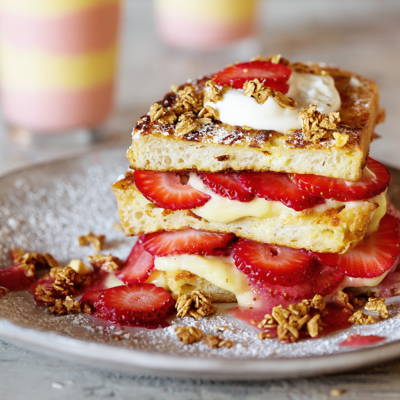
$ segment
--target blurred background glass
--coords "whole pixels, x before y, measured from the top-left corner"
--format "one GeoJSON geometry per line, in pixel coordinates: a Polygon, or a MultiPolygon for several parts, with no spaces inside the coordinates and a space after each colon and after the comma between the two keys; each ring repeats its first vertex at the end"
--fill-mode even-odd
{"type": "Polygon", "coordinates": [[[0,0],[0,72],[2,112],[5,120],[13,129],[30,131],[37,134],[50,134],[74,130],[78,128],[93,128],[104,122],[112,109],[115,77],[120,14],[120,0],[0,0]]]}
{"type": "MultiPolygon", "coordinates": [[[[374,143],[371,149],[372,156],[383,162],[400,167],[400,160],[398,156],[400,116],[399,109],[400,77],[396,67],[400,62],[400,0],[324,0],[259,0],[256,6],[255,29],[249,36],[221,44],[216,50],[199,48],[194,44],[186,49],[170,43],[158,24],[157,0],[125,0],[122,14],[120,59],[117,77],[117,86],[114,111],[106,123],[102,145],[120,144],[127,147],[131,139],[131,130],[140,116],[148,112],[150,105],[164,96],[172,84],[179,85],[188,79],[215,72],[235,61],[244,61],[257,54],[279,53],[293,61],[323,61],[358,73],[379,82],[381,97],[381,105],[387,108],[387,119],[385,123],[377,126],[377,133],[383,137],[374,143]]],[[[47,148],[47,141],[24,148],[15,146],[0,127],[0,172],[29,163],[86,151],[93,146],[88,143],[77,146],[54,146],[47,148]]],[[[0,5],[17,3],[23,0],[0,0],[0,5]]],[[[72,4],[80,4],[90,0],[68,0],[72,4]]],[[[102,66],[99,61],[93,71],[93,75],[102,66]]],[[[42,0],[24,0],[32,5],[42,0]]],[[[180,0],[194,5],[197,0],[180,0]]],[[[52,4],[60,3],[65,0],[49,0],[52,4]]],[[[94,4],[105,0],[93,0],[94,4]]],[[[212,7],[207,11],[212,15],[212,7]]]]}

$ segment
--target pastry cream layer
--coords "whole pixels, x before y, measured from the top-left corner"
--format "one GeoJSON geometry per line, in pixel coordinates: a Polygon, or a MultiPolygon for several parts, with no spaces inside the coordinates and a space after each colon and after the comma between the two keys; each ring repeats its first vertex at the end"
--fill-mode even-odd
{"type": "Polygon", "coordinates": [[[112,3],[119,3],[121,0],[1,0],[1,8],[6,11],[16,12],[26,14],[44,16],[52,16],[67,13],[78,12],[97,5],[112,3]]]}
{"type": "Polygon", "coordinates": [[[25,90],[34,89],[82,89],[100,86],[112,81],[116,67],[116,55],[117,51],[115,45],[104,51],[95,51],[73,56],[52,55],[39,50],[21,50],[4,42],[0,42],[0,63],[2,67],[0,71],[0,76],[4,87],[20,88],[25,90]]]}
{"type": "MultiPolygon", "coordinates": [[[[208,188],[197,175],[196,173],[190,173],[188,184],[198,190],[211,196],[211,199],[204,205],[191,210],[195,214],[209,221],[228,223],[244,217],[269,218],[276,217],[282,215],[294,215],[302,213],[290,208],[278,201],[271,201],[256,197],[251,202],[242,202],[218,195],[208,188]]],[[[385,215],[387,205],[386,191],[371,199],[365,200],[376,202],[379,206],[371,215],[371,221],[366,234],[371,234],[377,230],[381,218],[385,215]]],[[[317,205],[306,210],[322,213],[330,209],[337,209],[344,206],[350,208],[359,206],[364,201],[342,202],[331,200],[327,200],[324,204],[317,205]]]]}
{"type": "Polygon", "coordinates": [[[208,23],[217,22],[222,24],[240,22],[247,19],[251,19],[254,17],[256,8],[256,0],[189,0],[156,0],[155,4],[157,12],[185,18],[191,21],[204,21],[208,23]]]}
{"type": "MultiPolygon", "coordinates": [[[[229,291],[235,294],[239,305],[248,305],[254,302],[254,294],[248,283],[246,276],[237,269],[231,257],[207,257],[195,255],[182,255],[178,256],[155,257],[155,270],[147,282],[168,290],[168,286],[162,273],[164,271],[168,271],[183,270],[188,271],[208,281],[216,286],[229,291]]],[[[380,284],[389,271],[387,271],[380,276],[372,278],[357,278],[345,277],[341,285],[335,292],[347,287],[374,287],[380,284]]]]}
{"type": "Polygon", "coordinates": [[[254,296],[244,274],[237,269],[231,257],[207,257],[195,255],[179,255],[181,256],[155,257],[155,269],[159,271],[166,271],[183,270],[188,271],[210,282],[216,286],[229,291],[235,294],[240,305],[245,305],[251,303],[254,296]]]}

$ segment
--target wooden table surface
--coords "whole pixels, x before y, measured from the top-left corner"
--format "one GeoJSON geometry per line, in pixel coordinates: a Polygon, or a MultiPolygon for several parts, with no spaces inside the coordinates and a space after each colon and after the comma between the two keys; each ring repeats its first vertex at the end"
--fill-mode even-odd
{"type": "MultiPolygon", "coordinates": [[[[332,1],[306,0],[270,0],[262,3],[258,38],[215,53],[201,54],[178,51],[164,47],[158,38],[153,25],[150,0],[126,0],[122,32],[121,57],[116,110],[105,127],[104,140],[100,143],[53,143],[41,140],[18,145],[11,141],[4,125],[0,125],[0,174],[35,163],[82,153],[96,146],[107,146],[115,144],[129,144],[131,129],[137,119],[174,84],[214,71],[236,60],[245,60],[256,54],[280,53],[289,59],[323,61],[357,72],[377,81],[380,85],[381,103],[388,110],[386,123],[377,127],[377,132],[383,137],[372,144],[371,155],[387,164],[400,168],[400,158],[397,154],[400,147],[400,103],[399,99],[400,87],[400,2],[396,0],[338,0],[332,1]]],[[[96,370],[54,357],[49,357],[0,341],[0,400],[113,398],[158,399],[264,399],[285,400],[334,398],[331,389],[345,390],[339,399],[400,399],[400,360],[378,367],[344,374],[304,379],[280,380],[248,383],[244,382],[219,382],[150,377],[129,376],[112,371],[96,370]]]]}

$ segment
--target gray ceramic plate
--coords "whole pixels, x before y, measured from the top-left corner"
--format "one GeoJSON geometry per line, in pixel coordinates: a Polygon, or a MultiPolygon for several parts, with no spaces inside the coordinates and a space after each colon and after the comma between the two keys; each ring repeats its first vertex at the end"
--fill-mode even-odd
{"type": "MultiPolygon", "coordinates": [[[[255,329],[226,315],[224,311],[227,306],[221,306],[219,314],[200,321],[181,319],[165,329],[150,330],[116,327],[83,314],[72,316],[57,317],[49,314],[47,308],[36,307],[30,295],[21,292],[9,294],[0,301],[0,336],[5,339],[58,356],[68,357],[100,367],[111,368],[144,374],[204,377],[216,379],[253,379],[300,376],[337,372],[381,362],[400,356],[400,322],[396,318],[400,309],[396,300],[392,298],[391,319],[368,326],[358,326],[332,334],[320,339],[303,341],[293,344],[281,344],[274,340],[258,341],[255,329]],[[231,329],[222,334],[235,342],[234,348],[210,349],[201,343],[185,346],[178,341],[174,332],[174,326],[181,324],[197,326],[207,333],[214,333],[212,327],[218,325],[229,325],[231,329]],[[383,343],[372,347],[357,349],[339,347],[339,343],[352,333],[375,334],[387,337],[383,343]]],[[[126,170],[125,148],[116,148],[96,151],[81,157],[31,167],[0,178],[0,265],[5,266],[9,265],[8,252],[12,247],[21,247],[35,251],[52,253],[59,260],[66,263],[72,258],[85,258],[93,250],[76,246],[76,237],[90,230],[107,235],[107,251],[122,258],[127,256],[134,240],[113,229],[113,225],[118,221],[116,204],[111,188],[113,181],[126,170]]],[[[391,194],[392,201],[399,204],[400,194],[400,173],[394,170],[391,194]]]]}

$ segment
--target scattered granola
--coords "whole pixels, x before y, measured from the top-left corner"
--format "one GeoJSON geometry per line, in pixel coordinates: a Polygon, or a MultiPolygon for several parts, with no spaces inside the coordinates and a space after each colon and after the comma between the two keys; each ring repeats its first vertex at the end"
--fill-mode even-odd
{"type": "Polygon", "coordinates": [[[271,337],[271,335],[267,332],[260,332],[257,336],[257,337],[259,340],[270,339],[271,337]]]}
{"type": "Polygon", "coordinates": [[[67,296],[64,300],[60,299],[56,299],[55,301],[55,305],[51,307],[50,306],[50,310],[51,314],[55,314],[62,315],[79,313],[81,309],[80,308],[80,303],[69,296],[67,296]]]}
{"type": "Polygon", "coordinates": [[[196,118],[196,117],[193,112],[187,112],[187,113],[180,115],[179,119],[177,120],[179,121],[176,127],[175,133],[178,135],[183,135],[188,133],[199,128],[200,124],[196,118]]]}
{"type": "Polygon", "coordinates": [[[206,118],[210,119],[219,120],[219,112],[211,107],[210,105],[206,105],[206,106],[202,108],[198,115],[199,118],[206,118]]]}
{"type": "Polygon", "coordinates": [[[159,104],[158,103],[154,103],[150,108],[149,114],[152,122],[157,121],[161,123],[162,124],[172,124],[176,121],[177,117],[177,116],[174,112],[163,107],[159,104]]]}
{"type": "Polygon", "coordinates": [[[336,125],[340,122],[339,112],[333,112],[326,115],[321,113],[317,111],[317,105],[312,104],[306,108],[302,109],[299,114],[302,120],[302,130],[304,137],[305,141],[312,141],[316,143],[321,139],[331,135],[333,130],[336,129],[336,125]]]}
{"type": "Polygon", "coordinates": [[[175,307],[177,310],[177,317],[189,317],[191,316],[197,319],[201,318],[214,313],[217,311],[217,307],[213,306],[211,303],[211,299],[207,296],[202,291],[196,290],[190,295],[180,293],[176,302],[175,307]]]}
{"type": "Polygon", "coordinates": [[[318,314],[314,316],[308,321],[307,326],[308,331],[311,337],[316,337],[323,328],[320,314],[318,314]]]}
{"type": "Polygon", "coordinates": [[[176,100],[176,104],[172,107],[170,111],[178,115],[184,114],[188,112],[192,112],[196,114],[201,110],[203,106],[203,102],[201,97],[197,94],[194,86],[189,85],[182,90],[178,91],[178,96],[176,100]]]}
{"type": "Polygon", "coordinates": [[[293,110],[296,108],[297,104],[297,102],[292,98],[288,97],[282,93],[278,91],[274,91],[274,96],[275,100],[278,104],[279,105],[284,108],[288,108],[293,110]]]}
{"type": "Polygon", "coordinates": [[[89,261],[92,266],[93,267],[97,269],[102,269],[108,272],[111,272],[119,270],[123,266],[124,262],[120,259],[111,255],[95,254],[97,255],[92,256],[88,256],[89,261]]]}
{"type": "Polygon", "coordinates": [[[204,103],[208,102],[217,103],[217,102],[222,100],[224,93],[229,90],[233,88],[232,87],[227,85],[224,85],[222,89],[219,89],[216,85],[215,81],[211,80],[210,80],[205,83],[206,90],[205,92],[204,103]]]}
{"type": "Polygon", "coordinates": [[[264,104],[268,98],[272,95],[275,95],[274,90],[268,87],[264,87],[264,83],[261,82],[257,79],[256,79],[245,82],[243,86],[244,92],[245,95],[249,97],[254,97],[256,101],[260,104],[264,104]]]}
{"type": "Polygon", "coordinates": [[[376,323],[376,320],[370,315],[368,315],[364,314],[362,310],[358,310],[350,317],[348,321],[352,323],[356,323],[358,325],[363,325],[372,324],[376,323]]]}
{"type": "Polygon", "coordinates": [[[343,308],[343,312],[346,312],[350,313],[354,311],[354,306],[351,304],[350,299],[348,294],[342,291],[338,291],[334,296],[334,303],[340,307],[343,308]]]}
{"type": "Polygon", "coordinates": [[[316,294],[312,300],[311,303],[311,307],[320,310],[318,311],[322,311],[325,308],[326,304],[321,295],[317,294],[316,294]]]}
{"type": "Polygon", "coordinates": [[[57,291],[67,296],[74,293],[76,285],[82,287],[89,286],[92,282],[92,277],[88,275],[81,275],[77,273],[74,269],[69,266],[63,268],[58,268],[55,272],[55,281],[52,287],[57,291]]]}
{"type": "Polygon", "coordinates": [[[203,331],[195,327],[191,327],[186,326],[182,327],[178,327],[174,329],[178,338],[184,344],[191,344],[196,342],[200,340],[204,337],[204,335],[203,331]]]}
{"type": "Polygon", "coordinates": [[[105,239],[105,235],[96,235],[91,232],[90,231],[87,235],[81,236],[77,238],[79,246],[87,246],[91,244],[93,244],[95,249],[97,252],[101,251],[104,245],[105,239]]]}
{"type": "Polygon", "coordinates": [[[38,285],[36,288],[35,293],[36,297],[41,301],[45,304],[43,305],[49,306],[55,304],[55,300],[56,300],[52,292],[45,289],[46,288],[41,285],[38,285]]]}
{"type": "Polygon", "coordinates": [[[204,341],[207,346],[211,348],[220,348],[225,347],[230,348],[234,345],[230,339],[224,339],[217,335],[208,335],[205,339],[204,341]]]}
{"type": "Polygon", "coordinates": [[[370,297],[368,300],[367,304],[365,305],[365,309],[368,311],[374,312],[378,312],[381,319],[386,319],[390,316],[389,315],[386,304],[385,303],[385,299],[383,298],[375,298],[370,297]]]}

